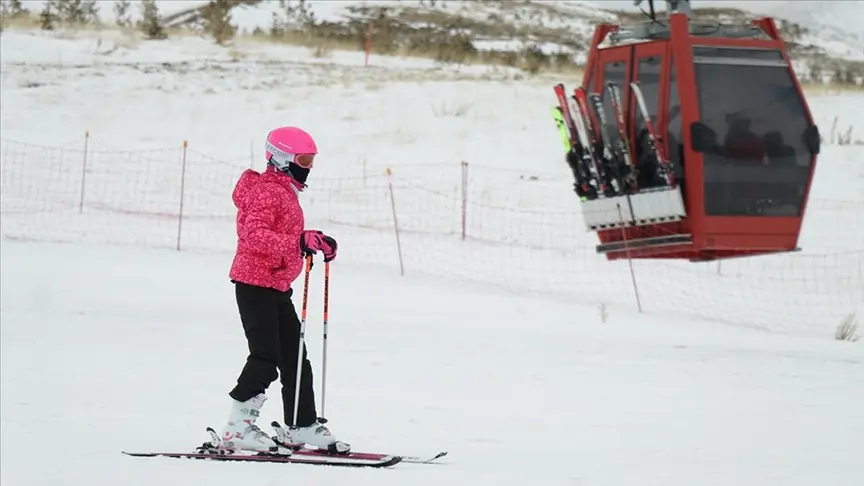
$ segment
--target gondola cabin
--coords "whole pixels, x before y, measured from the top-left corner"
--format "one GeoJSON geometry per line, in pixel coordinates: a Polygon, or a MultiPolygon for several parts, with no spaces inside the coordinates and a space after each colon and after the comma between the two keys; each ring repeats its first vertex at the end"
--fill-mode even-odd
{"type": "MultiPolygon", "coordinates": [[[[584,80],[558,112],[574,130],[573,143],[567,157],[575,176],[586,228],[599,236],[597,251],[611,260],[625,258],[684,259],[698,261],[795,251],[821,140],[773,18],[763,18],[746,25],[701,24],[690,20],[689,2],[669,2],[668,18],[657,19],[652,13],[650,22],[630,26],[596,25],[584,80]]],[[[562,84],[555,89],[561,105],[562,84]]]]}

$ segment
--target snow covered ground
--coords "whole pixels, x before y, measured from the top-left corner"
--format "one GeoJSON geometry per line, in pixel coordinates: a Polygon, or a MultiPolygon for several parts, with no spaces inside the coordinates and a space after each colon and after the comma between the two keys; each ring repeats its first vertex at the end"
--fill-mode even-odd
{"type": "MultiPolygon", "coordinates": [[[[554,100],[549,79],[521,79],[513,71],[377,57],[370,68],[362,67],[362,54],[338,53],[319,59],[306,49],[241,44],[228,51],[191,37],[158,44],[127,41],[108,33],[70,38],[6,31],[0,38],[2,95],[0,99],[0,196],[2,200],[0,260],[0,481],[3,485],[226,484],[431,484],[692,485],[853,485],[864,475],[864,348],[858,343],[833,341],[834,328],[851,311],[864,318],[863,147],[824,145],[798,254],[699,265],[670,262],[635,262],[644,313],[637,313],[627,263],[606,261],[594,254],[595,236],[584,232],[548,109],[554,100]],[[261,165],[263,133],[275,124],[299,123],[315,134],[323,151],[304,200],[310,224],[335,233],[341,245],[333,277],[327,414],[336,432],[359,449],[411,454],[448,449],[445,464],[384,471],[351,471],[298,466],[218,464],[123,457],[119,450],[188,449],[205,440],[204,426],[221,426],[228,408],[226,395],[243,361],[245,346],[226,276],[234,242],[230,190],[242,168],[261,165]],[[32,450],[55,436],[70,456],[48,461],[32,450]],[[462,161],[468,162],[465,239],[461,238],[462,161]],[[401,276],[391,214],[396,203],[405,276],[401,276]],[[184,164],[181,141],[190,143],[184,164]]],[[[864,129],[864,93],[813,95],[809,101],[824,135],[864,129]]],[[[309,340],[313,362],[320,365],[320,273],[313,280],[309,340]]],[[[279,418],[279,400],[274,387],[263,421],[279,418]]]]}
{"type": "MultiPolygon", "coordinates": [[[[431,485],[445,484],[548,485],[819,485],[854,486],[864,472],[864,417],[864,358],[860,344],[783,336],[692,321],[649,318],[628,312],[614,313],[604,325],[593,307],[551,302],[425,277],[399,277],[375,268],[332,265],[327,415],[335,432],[359,449],[410,454],[446,449],[451,453],[440,465],[399,465],[397,470],[371,471],[337,470],[308,466],[222,464],[124,457],[119,450],[186,450],[206,440],[205,426],[221,427],[228,411],[227,394],[245,358],[245,344],[225,273],[231,256],[92,246],[2,242],[0,354],[3,484],[8,486],[200,484],[431,485]]],[[[313,276],[308,344],[316,370],[320,370],[321,269],[313,276]]],[[[264,423],[281,418],[278,387],[273,387],[262,417],[264,423]]]]}

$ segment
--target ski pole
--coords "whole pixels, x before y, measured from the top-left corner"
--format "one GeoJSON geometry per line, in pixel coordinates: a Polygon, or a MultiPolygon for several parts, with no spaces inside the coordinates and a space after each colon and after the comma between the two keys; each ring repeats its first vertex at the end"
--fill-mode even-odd
{"type": "Polygon", "coordinates": [[[322,369],[321,414],[319,421],[326,424],[326,418],[324,418],[326,391],[327,361],[328,327],[329,286],[330,262],[325,262],[324,291],[323,300],[324,298],[323,321],[323,338],[322,369]]]}
{"type": "Polygon", "coordinates": [[[299,338],[295,388],[293,416],[291,427],[296,429],[297,423],[301,379],[302,371],[306,321],[309,281],[312,264],[312,254],[306,254],[306,261],[301,313],[301,322],[299,338]]]}

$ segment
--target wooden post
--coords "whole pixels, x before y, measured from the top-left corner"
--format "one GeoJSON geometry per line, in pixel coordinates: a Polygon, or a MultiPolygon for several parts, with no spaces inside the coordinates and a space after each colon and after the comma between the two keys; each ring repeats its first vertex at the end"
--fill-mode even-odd
{"type": "Polygon", "coordinates": [[[180,252],[181,246],[182,224],[183,219],[185,186],[186,166],[188,141],[184,140],[182,148],[181,171],[180,201],[178,215],[178,224],[176,244],[176,250],[180,252]]]}
{"type": "Polygon", "coordinates": [[[395,232],[400,269],[400,275],[404,276],[404,265],[401,247],[400,234],[396,209],[393,186],[391,177],[392,173],[391,169],[388,167],[386,171],[389,189],[394,227],[395,232]]]}
{"type": "Polygon", "coordinates": [[[365,42],[365,55],[364,66],[369,66],[371,53],[372,41],[372,25],[371,21],[367,23],[367,30],[365,42]]]}
{"type": "Polygon", "coordinates": [[[79,203],[79,214],[83,213],[85,194],[86,180],[87,164],[89,145],[89,130],[86,130],[85,133],[84,150],[82,163],[81,182],[80,194],[79,203]]]}

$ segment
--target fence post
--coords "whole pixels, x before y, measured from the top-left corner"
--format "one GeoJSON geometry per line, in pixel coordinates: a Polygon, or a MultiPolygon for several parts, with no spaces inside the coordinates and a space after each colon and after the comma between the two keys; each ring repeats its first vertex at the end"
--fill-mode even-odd
{"type": "Polygon", "coordinates": [[[399,229],[393,188],[391,175],[393,174],[389,166],[386,170],[392,211],[397,247],[397,251],[399,259],[400,271],[400,275],[404,276],[404,268],[403,257],[401,249],[400,233],[399,229]]]}
{"type": "Polygon", "coordinates": [[[372,23],[368,21],[367,26],[367,30],[365,42],[365,53],[364,66],[368,67],[369,65],[371,52],[372,34],[372,23]]]}
{"type": "Polygon", "coordinates": [[[468,182],[468,163],[462,160],[461,165],[462,170],[461,173],[462,177],[461,186],[461,236],[462,240],[466,240],[467,230],[467,204],[468,182]]]}
{"type": "Polygon", "coordinates": [[[180,199],[178,215],[178,223],[176,245],[176,250],[180,252],[181,246],[182,224],[183,218],[184,204],[185,186],[186,166],[188,141],[184,140],[182,148],[181,163],[180,195],[180,199]]]}
{"type": "Polygon", "coordinates": [[[89,128],[85,133],[84,149],[82,165],[81,182],[80,196],[79,203],[79,214],[83,213],[84,202],[85,196],[86,178],[87,164],[89,145],[89,128]]]}
{"type": "Polygon", "coordinates": [[[635,275],[632,256],[629,248],[626,231],[625,230],[625,223],[620,203],[616,203],[621,223],[621,231],[629,266],[637,307],[639,314],[643,312],[641,304],[641,300],[635,275]]]}

